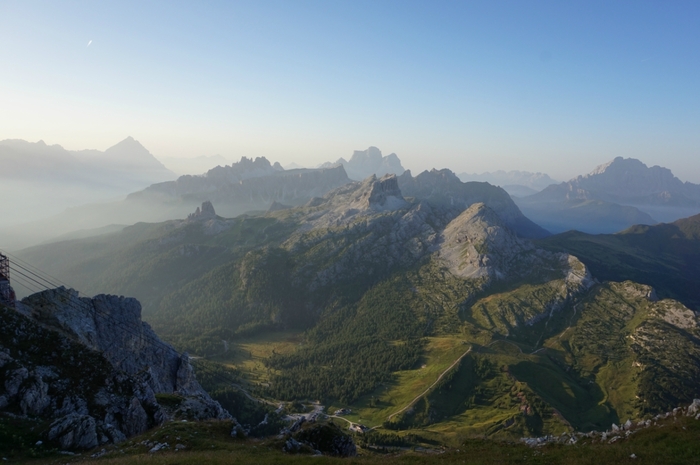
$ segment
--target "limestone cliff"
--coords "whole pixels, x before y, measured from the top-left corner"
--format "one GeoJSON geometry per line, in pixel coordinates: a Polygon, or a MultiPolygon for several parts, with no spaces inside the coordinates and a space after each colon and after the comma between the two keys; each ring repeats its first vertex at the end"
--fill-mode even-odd
{"type": "Polygon", "coordinates": [[[44,437],[63,449],[84,449],[111,442],[119,442],[161,423],[173,415],[195,419],[230,418],[229,414],[202,389],[195,377],[187,355],[180,355],[170,346],[161,341],[148,325],[140,320],[141,308],[139,302],[129,298],[101,295],[92,299],[79,297],[76,291],[58,288],[32,295],[17,305],[17,310],[6,307],[0,308],[0,412],[50,421],[44,437]],[[180,411],[164,410],[158,402],[157,394],[177,395],[185,400],[180,411]]]}

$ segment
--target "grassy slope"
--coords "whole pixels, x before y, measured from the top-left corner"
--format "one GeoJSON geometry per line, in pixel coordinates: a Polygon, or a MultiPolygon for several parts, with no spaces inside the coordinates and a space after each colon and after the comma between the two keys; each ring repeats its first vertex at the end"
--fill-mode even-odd
{"type": "Polygon", "coordinates": [[[673,298],[682,302],[691,309],[700,310],[700,287],[696,278],[700,275],[700,215],[672,223],[653,226],[636,226],[617,234],[593,235],[572,231],[538,241],[538,245],[550,250],[567,252],[576,256],[588,266],[594,276],[601,280],[618,281],[629,280],[653,286],[661,297],[673,298]]]}

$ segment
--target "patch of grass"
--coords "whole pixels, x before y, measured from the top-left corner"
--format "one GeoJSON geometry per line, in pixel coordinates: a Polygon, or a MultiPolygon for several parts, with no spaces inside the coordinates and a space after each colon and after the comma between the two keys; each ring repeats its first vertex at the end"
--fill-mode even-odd
{"type": "MultiPolygon", "coordinates": [[[[371,427],[381,425],[392,414],[403,408],[436,381],[440,374],[468,349],[469,345],[465,345],[465,341],[457,337],[426,337],[427,342],[423,355],[417,366],[409,370],[394,372],[393,382],[385,383],[373,392],[362,397],[356,402],[349,405],[353,412],[345,417],[354,422],[361,423],[371,427]]],[[[346,405],[332,405],[330,409],[342,408],[346,405]]]]}
{"type": "Polygon", "coordinates": [[[275,331],[262,333],[251,337],[242,338],[229,341],[229,353],[212,359],[222,363],[227,366],[235,367],[240,373],[241,378],[246,382],[253,385],[269,382],[271,375],[277,372],[264,364],[264,360],[275,354],[291,354],[303,343],[303,333],[291,331],[275,331]]]}

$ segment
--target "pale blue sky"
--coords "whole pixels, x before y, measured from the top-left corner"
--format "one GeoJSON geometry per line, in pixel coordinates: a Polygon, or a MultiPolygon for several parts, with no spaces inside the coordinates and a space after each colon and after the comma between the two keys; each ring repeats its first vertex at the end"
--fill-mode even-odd
{"type": "Polygon", "coordinates": [[[220,154],[230,159],[264,155],[275,162],[314,165],[372,145],[397,154],[413,172],[433,167],[473,172],[501,169],[544,171],[559,179],[569,179],[619,155],[671,168],[681,179],[700,183],[700,2],[623,1],[489,2],[330,1],[119,2],[0,0],[0,138],[40,139],[72,149],[104,149],[131,134],[157,156],[194,156],[220,154]]]}

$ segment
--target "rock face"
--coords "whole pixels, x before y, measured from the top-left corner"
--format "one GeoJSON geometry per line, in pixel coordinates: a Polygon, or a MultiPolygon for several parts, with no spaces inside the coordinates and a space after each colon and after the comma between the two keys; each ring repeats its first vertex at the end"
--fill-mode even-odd
{"type": "MultiPolygon", "coordinates": [[[[23,305],[32,309],[32,314],[38,322],[51,326],[68,334],[87,347],[99,352],[117,369],[129,375],[135,376],[147,371],[146,381],[155,393],[174,393],[189,396],[201,396],[204,402],[213,402],[194,378],[187,354],[181,356],[173,347],[160,340],[147,323],[141,321],[141,305],[136,299],[107,295],[98,295],[91,299],[79,297],[76,291],[62,287],[31,295],[22,301],[23,305]]],[[[222,409],[221,415],[226,416],[222,409]]]]}
{"type": "Polygon", "coordinates": [[[366,210],[370,209],[375,211],[394,210],[407,206],[408,204],[403,197],[401,192],[395,175],[391,174],[387,174],[379,180],[373,175],[364,181],[359,200],[354,201],[352,206],[361,210],[366,210]]]}
{"type": "Polygon", "coordinates": [[[387,156],[383,156],[380,150],[373,146],[363,151],[355,151],[348,162],[343,158],[338,159],[334,164],[330,163],[325,163],[321,168],[326,168],[334,166],[342,165],[347,173],[349,178],[353,180],[362,180],[373,175],[379,177],[389,174],[401,175],[405,171],[398,156],[394,153],[387,156]]]}
{"type": "Polygon", "coordinates": [[[183,398],[182,406],[190,418],[230,418],[229,414],[203,390],[196,380],[187,355],[180,355],[170,346],[162,342],[145,322],[140,320],[141,306],[135,299],[102,295],[93,299],[81,298],[72,290],[58,288],[29,296],[18,307],[29,316],[7,307],[0,308],[0,332],[0,386],[0,410],[20,415],[45,418],[52,421],[45,435],[64,449],[84,449],[111,442],[119,442],[163,422],[170,415],[157,403],[156,394],[173,394],[183,398]]]}
{"type": "Polygon", "coordinates": [[[206,201],[202,203],[201,208],[197,207],[196,211],[188,216],[188,220],[206,220],[215,219],[217,216],[213,205],[210,201],[206,201]]]}
{"type": "Polygon", "coordinates": [[[440,255],[454,275],[466,278],[477,278],[486,277],[501,279],[511,275],[515,259],[521,261],[527,256],[532,256],[535,248],[531,243],[518,238],[512,231],[505,227],[502,221],[495,212],[481,203],[473,205],[448,224],[441,236],[440,255]]]}

